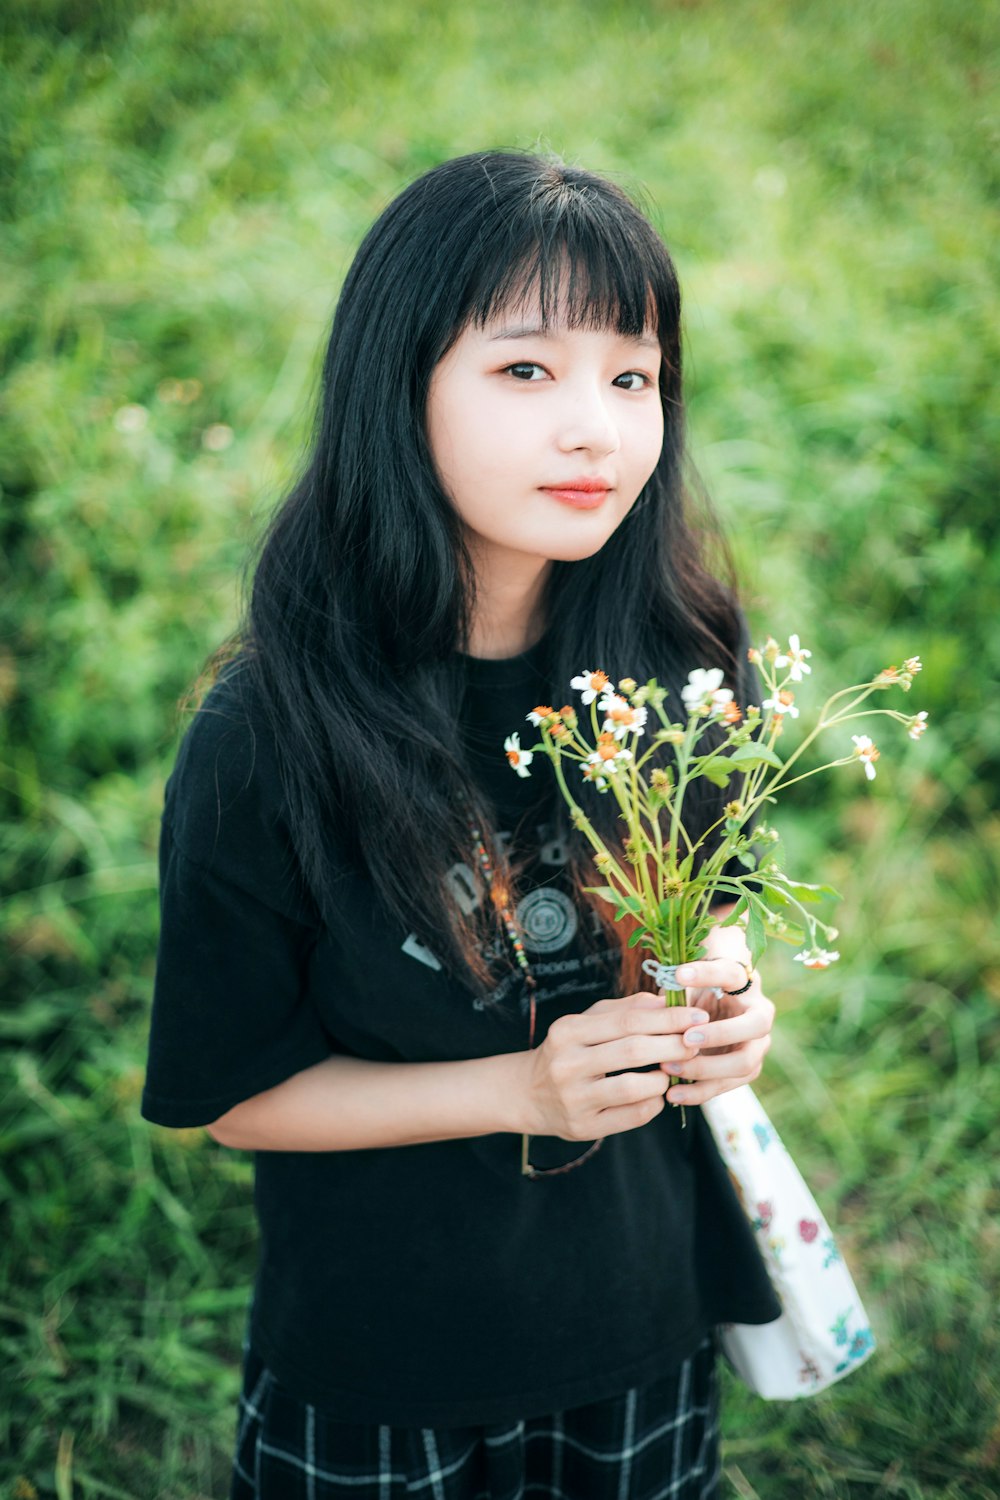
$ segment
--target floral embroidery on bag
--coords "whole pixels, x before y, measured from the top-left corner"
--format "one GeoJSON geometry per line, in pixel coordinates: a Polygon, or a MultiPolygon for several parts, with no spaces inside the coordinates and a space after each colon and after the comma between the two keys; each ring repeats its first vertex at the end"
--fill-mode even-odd
{"type": "Polygon", "coordinates": [[[757,1215],[752,1221],[752,1228],[756,1231],[765,1230],[770,1226],[774,1213],[773,1204],[767,1200],[756,1203],[757,1215]]]}
{"type": "Polygon", "coordinates": [[[828,1235],[823,1241],[823,1246],[825,1253],[823,1263],[823,1269],[827,1269],[833,1265],[841,1262],[842,1258],[832,1235],[828,1235]]]}
{"type": "Polygon", "coordinates": [[[819,1232],[819,1225],[815,1220],[803,1219],[799,1221],[798,1228],[800,1238],[807,1244],[811,1243],[816,1239],[819,1232]]]}
{"type": "Polygon", "coordinates": [[[831,1332],[835,1333],[837,1345],[841,1345],[849,1342],[845,1358],[836,1366],[836,1373],[841,1373],[854,1363],[866,1357],[875,1347],[872,1330],[867,1325],[859,1329],[852,1335],[848,1335],[846,1324],[849,1314],[845,1313],[831,1328],[831,1332]]]}
{"type": "Polygon", "coordinates": [[[769,1124],[765,1124],[758,1122],[753,1125],[753,1132],[761,1151],[765,1151],[772,1142],[775,1136],[774,1127],[769,1124]]]}

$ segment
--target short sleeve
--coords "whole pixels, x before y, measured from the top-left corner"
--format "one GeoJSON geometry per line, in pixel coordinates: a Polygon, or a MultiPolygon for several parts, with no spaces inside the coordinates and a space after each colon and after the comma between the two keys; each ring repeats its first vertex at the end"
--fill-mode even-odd
{"type": "Polygon", "coordinates": [[[240,1102],[327,1057],[335,1048],[307,991],[307,961],[320,927],[301,885],[283,818],[280,777],[268,730],[255,719],[237,683],[231,680],[213,689],[186,736],[168,786],[160,843],[160,929],[143,1116],[156,1123],[176,1127],[208,1124],[240,1102]]]}

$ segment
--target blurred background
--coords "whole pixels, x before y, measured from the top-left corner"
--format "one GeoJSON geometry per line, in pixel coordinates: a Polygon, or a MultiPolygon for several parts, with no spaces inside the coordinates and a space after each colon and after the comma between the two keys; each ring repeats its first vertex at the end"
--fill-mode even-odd
{"type": "Polygon", "coordinates": [[[185,719],[178,704],[235,620],[246,549],[290,478],[307,436],[321,349],[339,285],[364,229],[406,181],[448,155],[494,145],[552,149],[639,192],[677,260],[684,290],[692,454],[731,534],[756,635],[797,631],[814,653],[808,701],[918,652],[926,667],[900,708],[932,715],[921,745],[890,724],[874,784],[849,767],[808,783],[782,817],[793,872],[838,886],[839,966],[806,976],[783,949],[766,960],[780,1023],[761,1093],[840,1235],[877,1326],[880,1354],[841,1386],[813,1402],[767,1407],[730,1382],[724,1432],[727,1496],[984,1500],[1000,1492],[1000,1192],[997,1185],[1000,832],[1000,554],[998,547],[997,11],[940,0],[506,0],[375,0],[175,0],[6,0],[0,47],[0,200],[2,204],[0,502],[0,880],[0,1212],[0,1496],[181,1500],[224,1495],[252,1241],[249,1163],[197,1133],[154,1131],[137,1116],[156,937],[155,852],[163,787],[185,719]]]}

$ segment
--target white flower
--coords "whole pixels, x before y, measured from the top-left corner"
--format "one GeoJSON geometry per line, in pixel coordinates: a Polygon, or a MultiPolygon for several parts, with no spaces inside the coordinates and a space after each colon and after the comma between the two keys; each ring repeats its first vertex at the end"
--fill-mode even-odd
{"type": "Polygon", "coordinates": [[[604,733],[612,733],[616,739],[621,740],[629,733],[637,735],[643,733],[647,717],[647,708],[631,706],[624,697],[606,691],[597,706],[606,716],[603,727],[604,733]]]}
{"type": "Polygon", "coordinates": [[[875,780],[876,772],[874,762],[879,758],[880,753],[870,737],[863,735],[852,735],[855,748],[853,755],[864,764],[866,779],[875,780]]]}
{"type": "Polygon", "coordinates": [[[604,774],[604,763],[596,757],[592,756],[581,764],[581,772],[584,779],[596,785],[599,790],[604,791],[608,790],[608,781],[604,774]]]}
{"type": "Polygon", "coordinates": [[[571,679],[570,688],[581,691],[583,704],[589,705],[610,686],[610,680],[607,674],[601,671],[594,671],[584,670],[581,674],[571,679]]]}
{"type": "Polygon", "coordinates": [[[909,737],[913,740],[919,740],[922,734],[926,731],[928,715],[927,711],[921,711],[911,719],[908,725],[907,732],[909,737]]]}
{"type": "Polygon", "coordinates": [[[508,736],[503,744],[509,764],[519,777],[526,778],[531,774],[528,768],[533,758],[533,751],[521,750],[519,738],[519,734],[515,732],[508,736]]]}
{"type": "Polygon", "coordinates": [[[681,691],[681,696],[689,715],[694,713],[713,714],[720,712],[733,700],[733,691],[721,686],[724,674],[721,668],[696,669],[689,674],[688,681],[681,691]]]}
{"type": "Polygon", "coordinates": [[[631,751],[616,744],[611,733],[605,732],[601,737],[597,749],[589,755],[582,768],[585,779],[606,784],[606,778],[619,772],[633,759],[631,751]]]}
{"type": "Polygon", "coordinates": [[[687,684],[681,690],[682,700],[689,711],[695,708],[708,696],[721,686],[724,674],[721,668],[695,669],[689,675],[687,684]]]}
{"type": "Polygon", "coordinates": [[[794,705],[794,696],[789,690],[781,690],[772,698],[763,700],[763,707],[772,709],[776,715],[787,715],[791,718],[799,717],[799,711],[794,705]]]}
{"type": "Polygon", "coordinates": [[[798,634],[792,634],[789,638],[789,647],[788,654],[779,655],[775,660],[775,667],[789,667],[789,679],[797,682],[802,680],[803,676],[811,673],[811,668],[807,663],[807,659],[811,657],[812,653],[801,646],[798,634]]]}
{"type": "Polygon", "coordinates": [[[554,711],[550,706],[540,705],[526,715],[526,720],[535,727],[539,727],[546,719],[555,718],[554,711]]]}
{"type": "Polygon", "coordinates": [[[793,956],[795,961],[803,962],[804,967],[812,969],[825,969],[832,963],[838,961],[840,957],[839,952],[827,950],[820,948],[815,948],[798,953],[793,956]]]}

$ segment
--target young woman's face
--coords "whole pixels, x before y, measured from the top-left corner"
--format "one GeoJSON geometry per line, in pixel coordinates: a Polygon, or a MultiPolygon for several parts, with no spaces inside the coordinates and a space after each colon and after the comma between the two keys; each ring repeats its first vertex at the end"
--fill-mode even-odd
{"type": "Polygon", "coordinates": [[[654,333],[631,339],[611,330],[570,327],[554,319],[543,330],[538,308],[527,303],[483,328],[467,327],[435,369],[428,396],[426,421],[430,448],[440,477],[466,527],[474,558],[519,563],[580,560],[597,552],[625,518],[656,465],[663,443],[663,415],[658,387],[661,352],[654,333]]]}

